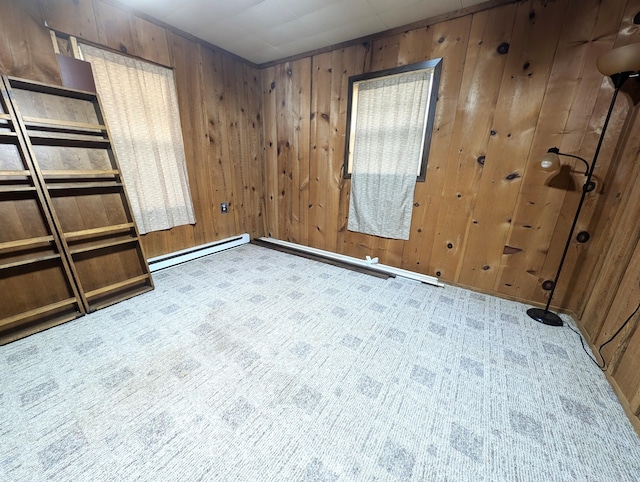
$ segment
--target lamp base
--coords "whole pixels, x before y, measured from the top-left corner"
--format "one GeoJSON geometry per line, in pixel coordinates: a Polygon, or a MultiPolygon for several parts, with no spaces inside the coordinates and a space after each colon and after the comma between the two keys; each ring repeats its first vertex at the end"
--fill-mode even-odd
{"type": "Polygon", "coordinates": [[[537,321],[546,325],[555,326],[563,326],[563,321],[559,316],[552,312],[539,308],[532,308],[527,310],[527,314],[533,319],[537,321]]]}

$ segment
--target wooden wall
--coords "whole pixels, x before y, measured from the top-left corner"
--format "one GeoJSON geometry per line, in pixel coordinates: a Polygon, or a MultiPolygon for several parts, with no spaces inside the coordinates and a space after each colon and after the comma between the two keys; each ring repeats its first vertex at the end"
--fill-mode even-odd
{"type": "MultiPolygon", "coordinates": [[[[541,285],[554,277],[584,183],[583,164],[564,158],[566,175],[561,180],[532,168],[549,147],[557,146],[561,151],[592,159],[613,92],[612,83],[595,69],[595,58],[616,46],[640,41],[640,27],[632,22],[640,7],[640,0],[526,0],[378,38],[373,41],[274,65],[262,70],[267,232],[274,237],[361,258],[379,256],[380,262],[435,276],[473,289],[536,304],[544,303],[548,294],[541,285]],[[345,137],[347,81],[351,75],[398,66],[442,56],[443,69],[426,181],[416,185],[411,233],[409,241],[389,240],[346,230],[351,182],[341,177],[345,137]],[[497,47],[508,43],[508,53],[500,54],[497,47]]],[[[629,96],[619,96],[595,170],[599,188],[588,196],[575,232],[586,231],[592,236],[588,243],[572,243],[553,304],[575,314],[592,345],[606,340],[633,310],[640,299],[640,223],[636,222],[640,206],[640,119],[629,96]]],[[[612,360],[609,373],[631,415],[640,413],[640,330],[632,331],[633,322],[627,331],[632,342],[624,342],[624,332],[603,352],[612,360]]]]}
{"type": "Polygon", "coordinates": [[[264,231],[262,218],[263,194],[261,139],[261,89],[258,69],[249,63],[240,61],[225,53],[196,42],[115,6],[107,1],[95,0],[13,0],[0,0],[0,72],[7,74],[60,85],[60,76],[49,32],[43,22],[56,31],[167,66],[174,68],[191,191],[195,208],[196,224],[148,234],[142,238],[147,258],[236,235],[246,232],[253,236],[261,236],[264,231]],[[219,209],[222,202],[228,202],[230,212],[223,216],[219,209]]]}
{"type": "MultiPolygon", "coordinates": [[[[428,274],[479,290],[528,301],[544,302],[546,295],[541,282],[553,278],[579,197],[582,182],[581,165],[575,166],[573,191],[544,185],[550,177],[531,168],[549,147],[591,158],[613,88],[594,67],[597,56],[639,34],[621,30],[621,24],[634,16],[633,1],[563,0],[551,1],[530,0],[512,3],[418,29],[379,38],[366,45],[357,45],[262,69],[267,226],[270,236],[359,257],[378,256],[381,262],[428,274]],[[438,57],[444,58],[434,131],[425,183],[417,183],[410,240],[396,241],[346,231],[350,182],[341,178],[345,135],[347,84],[348,76],[438,57]],[[507,54],[498,53],[500,44],[509,44],[507,54]]],[[[615,110],[610,135],[603,146],[596,175],[607,182],[617,144],[617,136],[626,121],[629,104],[623,100],[615,110]]],[[[580,256],[590,245],[574,245],[555,302],[571,310],[577,309],[581,297],[569,280],[580,256]]],[[[591,196],[577,229],[587,231],[604,190],[591,196]]]]}

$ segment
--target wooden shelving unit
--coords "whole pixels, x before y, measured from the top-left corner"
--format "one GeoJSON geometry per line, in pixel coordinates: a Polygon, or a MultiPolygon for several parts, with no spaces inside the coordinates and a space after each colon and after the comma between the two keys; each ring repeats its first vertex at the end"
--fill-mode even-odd
{"type": "Polygon", "coordinates": [[[152,289],[153,283],[140,243],[139,234],[133,218],[118,163],[112,148],[108,130],[95,94],[3,76],[0,112],[0,225],[4,226],[0,233],[0,345],[152,289]]]}

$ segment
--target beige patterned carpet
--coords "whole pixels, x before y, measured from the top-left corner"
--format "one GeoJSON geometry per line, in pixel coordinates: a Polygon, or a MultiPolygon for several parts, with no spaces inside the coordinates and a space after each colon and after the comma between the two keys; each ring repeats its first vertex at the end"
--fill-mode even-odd
{"type": "Polygon", "coordinates": [[[399,278],[384,280],[250,245],[246,245],[154,274],[157,290],[0,348],[0,481],[410,481],[640,481],[640,441],[603,376],[582,351],[578,337],[568,329],[548,327],[531,321],[524,312],[527,306],[451,287],[438,288],[399,278]]]}

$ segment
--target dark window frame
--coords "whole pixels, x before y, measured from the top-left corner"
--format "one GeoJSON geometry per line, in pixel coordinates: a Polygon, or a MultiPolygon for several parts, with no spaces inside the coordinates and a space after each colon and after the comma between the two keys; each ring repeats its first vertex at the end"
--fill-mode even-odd
{"type": "Polygon", "coordinates": [[[353,96],[353,88],[355,83],[368,80],[405,73],[422,70],[433,69],[432,88],[429,97],[428,110],[426,114],[426,121],[424,141],[420,163],[420,171],[417,177],[417,182],[424,182],[426,178],[426,173],[430,146],[435,116],[437,99],[442,67],[442,57],[394,68],[361,74],[349,77],[348,88],[345,149],[343,169],[343,176],[346,180],[351,178],[351,172],[349,171],[351,142],[353,96]]]}

